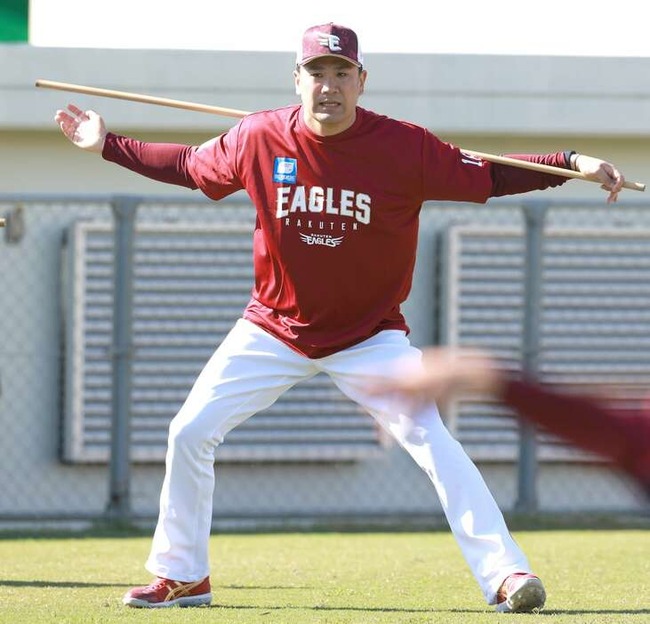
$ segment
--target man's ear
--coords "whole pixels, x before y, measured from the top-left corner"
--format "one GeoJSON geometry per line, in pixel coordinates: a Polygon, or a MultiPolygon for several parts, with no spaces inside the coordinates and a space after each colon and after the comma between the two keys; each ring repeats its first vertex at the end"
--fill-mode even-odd
{"type": "Polygon", "coordinates": [[[300,95],[300,76],[299,69],[298,71],[297,69],[293,71],[294,83],[296,95],[300,95]]]}
{"type": "Polygon", "coordinates": [[[363,94],[365,90],[365,84],[367,77],[367,72],[366,70],[362,70],[360,74],[360,84],[359,95],[363,94]]]}

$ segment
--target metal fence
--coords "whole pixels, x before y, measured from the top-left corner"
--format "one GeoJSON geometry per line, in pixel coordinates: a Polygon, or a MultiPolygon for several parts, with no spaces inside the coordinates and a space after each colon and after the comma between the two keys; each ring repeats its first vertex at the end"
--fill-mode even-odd
{"type": "MultiPolygon", "coordinates": [[[[246,198],[239,196],[214,204],[196,198],[101,196],[0,196],[0,215],[8,220],[0,245],[2,342],[0,348],[0,416],[3,426],[0,457],[0,521],[156,518],[167,425],[204,362],[245,305],[252,278],[250,233],[256,216],[246,198]]],[[[557,381],[596,386],[611,381],[626,387],[625,401],[632,406],[643,400],[650,373],[650,205],[534,200],[476,205],[430,203],[423,208],[418,259],[412,294],[405,306],[415,345],[447,342],[486,346],[533,373],[557,381]]],[[[328,522],[381,520],[399,526],[407,519],[435,518],[441,513],[432,487],[408,457],[380,434],[371,421],[324,380],[318,379],[292,389],[278,404],[238,428],[218,450],[214,522],[328,522]]],[[[451,408],[447,424],[475,460],[504,511],[636,511],[644,503],[633,485],[597,460],[519,425],[510,413],[495,405],[466,403],[451,408]]]]}

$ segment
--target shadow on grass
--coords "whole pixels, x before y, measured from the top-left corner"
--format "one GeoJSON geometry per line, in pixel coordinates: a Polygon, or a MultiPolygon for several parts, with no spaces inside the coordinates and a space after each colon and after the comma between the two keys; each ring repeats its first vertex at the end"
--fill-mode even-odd
{"type": "MultiPolygon", "coordinates": [[[[251,605],[235,605],[213,604],[207,607],[211,609],[236,610],[258,610],[264,613],[286,610],[306,610],[340,612],[398,613],[416,613],[427,614],[442,613],[473,614],[488,613],[492,611],[493,607],[487,607],[483,609],[439,608],[378,607],[363,607],[312,605],[277,605],[273,606],[251,605]]],[[[535,614],[541,616],[578,615],[606,615],[610,614],[627,615],[637,615],[650,613],[650,609],[592,609],[567,610],[544,610],[535,614]]]]}
{"type": "Polygon", "coordinates": [[[208,607],[211,609],[236,610],[257,610],[270,613],[275,611],[290,610],[307,610],[320,611],[343,612],[400,613],[420,613],[424,614],[429,613],[453,612],[462,613],[484,613],[485,609],[447,609],[425,608],[391,607],[362,607],[340,606],[312,605],[276,605],[272,606],[254,605],[235,605],[213,604],[208,607]]]}
{"type": "MultiPolygon", "coordinates": [[[[494,607],[488,606],[482,609],[446,608],[419,608],[397,607],[363,607],[312,605],[277,605],[273,606],[251,605],[229,605],[212,603],[209,608],[213,609],[234,610],[260,610],[264,612],[270,612],[284,610],[342,611],[360,612],[413,613],[461,613],[474,614],[491,612],[494,607]]],[[[650,609],[555,609],[538,611],[535,615],[546,616],[571,615],[605,615],[609,614],[630,615],[650,614],[650,609]]]]}
{"type": "Polygon", "coordinates": [[[91,582],[67,581],[23,580],[4,580],[0,579],[0,587],[25,587],[46,588],[50,587],[59,588],[82,588],[105,587],[132,587],[134,584],[91,582]]]}
{"type": "MultiPolygon", "coordinates": [[[[364,607],[313,605],[237,605],[213,604],[206,608],[229,610],[257,610],[270,613],[274,611],[289,610],[336,611],[391,613],[440,613],[444,612],[453,613],[484,613],[491,610],[491,606],[483,609],[440,608],[372,607],[364,607]]],[[[135,583],[114,583],[67,581],[21,580],[6,580],[0,579],[0,587],[67,588],[134,587],[135,583]]],[[[631,615],[650,614],[650,607],[640,609],[546,609],[536,614],[542,616],[577,615],[631,615]]],[[[252,590],[279,590],[314,589],[308,586],[262,586],[240,585],[222,585],[223,589],[252,590]]]]}
{"type": "Polygon", "coordinates": [[[248,585],[231,584],[229,585],[219,585],[217,586],[213,585],[213,590],[224,589],[247,590],[310,590],[314,588],[311,586],[299,586],[295,585],[279,586],[274,586],[266,585],[262,586],[248,585]]]}
{"type": "Polygon", "coordinates": [[[600,614],[604,615],[609,614],[633,615],[646,614],[650,614],[650,608],[643,608],[641,609],[563,609],[546,609],[540,612],[539,615],[545,616],[568,615],[575,615],[600,614]]]}
{"type": "MultiPolygon", "coordinates": [[[[25,587],[46,588],[50,587],[63,588],[120,587],[135,587],[138,583],[93,582],[67,581],[27,580],[6,580],[0,579],[0,587],[25,587]]],[[[307,586],[297,586],[293,585],[283,586],[279,586],[231,585],[220,585],[219,587],[224,589],[247,590],[309,590],[314,588],[307,586]]],[[[212,589],[218,589],[214,585],[212,589]]]]}

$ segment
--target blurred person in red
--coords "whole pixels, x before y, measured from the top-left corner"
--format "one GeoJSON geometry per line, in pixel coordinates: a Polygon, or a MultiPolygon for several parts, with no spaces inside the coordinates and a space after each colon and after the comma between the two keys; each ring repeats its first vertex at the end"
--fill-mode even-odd
{"type": "Polygon", "coordinates": [[[633,409],[622,409],[610,406],[606,396],[574,392],[568,393],[555,386],[546,384],[526,375],[516,375],[500,363],[498,359],[485,350],[463,348],[429,347],[423,349],[422,367],[402,366],[391,379],[382,378],[380,383],[371,385],[372,392],[379,394],[397,394],[416,402],[435,401],[441,409],[453,399],[481,396],[491,397],[513,410],[517,416],[574,445],[610,461],[615,468],[633,478],[643,489],[650,500],[650,406],[633,409]]]}

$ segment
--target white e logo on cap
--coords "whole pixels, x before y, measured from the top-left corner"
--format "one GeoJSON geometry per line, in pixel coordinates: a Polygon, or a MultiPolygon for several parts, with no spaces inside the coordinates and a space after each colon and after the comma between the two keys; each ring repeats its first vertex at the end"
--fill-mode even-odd
{"type": "Polygon", "coordinates": [[[340,44],[340,38],[335,35],[324,33],[317,33],[317,40],[320,45],[328,47],[332,52],[342,51],[342,49],[339,44],[340,44]]]}

